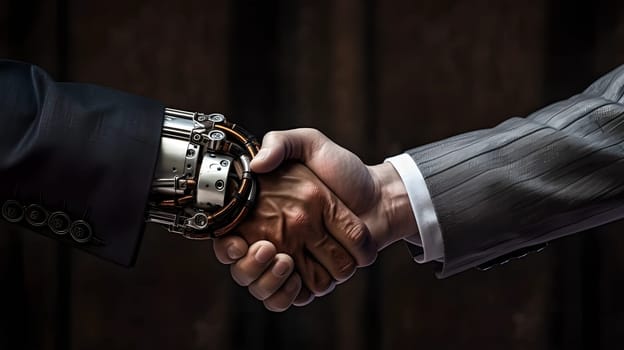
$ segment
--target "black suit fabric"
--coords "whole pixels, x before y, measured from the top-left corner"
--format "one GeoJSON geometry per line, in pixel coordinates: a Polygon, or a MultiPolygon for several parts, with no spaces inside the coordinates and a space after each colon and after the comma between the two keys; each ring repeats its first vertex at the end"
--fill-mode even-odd
{"type": "Polygon", "coordinates": [[[76,243],[68,234],[60,235],[53,233],[46,224],[35,228],[23,220],[15,225],[64,241],[108,260],[124,265],[133,265],[143,231],[146,205],[159,148],[164,109],[160,103],[114,90],[86,84],[59,83],[54,81],[42,70],[29,64],[0,60],[0,204],[14,200],[25,206],[37,204],[49,213],[60,211],[68,214],[71,220],[85,220],[92,229],[94,238],[85,243],[76,243]]]}
{"type": "Polygon", "coordinates": [[[624,65],[598,80],[582,93],[542,109],[524,118],[513,118],[493,128],[468,133],[408,151],[418,165],[426,181],[439,222],[444,244],[444,264],[438,276],[444,277],[487,262],[508,253],[616,220],[624,217],[624,65]]]}

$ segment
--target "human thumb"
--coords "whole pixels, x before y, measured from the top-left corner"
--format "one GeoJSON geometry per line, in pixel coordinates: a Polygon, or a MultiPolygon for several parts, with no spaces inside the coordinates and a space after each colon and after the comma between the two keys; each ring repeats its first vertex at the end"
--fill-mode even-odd
{"type": "Polygon", "coordinates": [[[319,138],[322,134],[314,129],[302,128],[283,131],[274,131],[267,133],[263,139],[262,146],[259,152],[254,158],[251,163],[252,170],[257,173],[266,173],[275,169],[286,160],[297,160],[306,163],[309,156],[317,146],[319,138]]]}

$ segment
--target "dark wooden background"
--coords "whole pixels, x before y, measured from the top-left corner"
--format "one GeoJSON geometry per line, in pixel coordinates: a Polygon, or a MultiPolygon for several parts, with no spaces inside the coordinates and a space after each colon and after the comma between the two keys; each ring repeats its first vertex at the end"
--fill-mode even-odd
{"type": "MultiPolygon", "coordinates": [[[[101,84],[161,100],[168,106],[204,111],[222,111],[260,135],[269,130],[304,126],[317,127],[373,164],[407,148],[469,130],[492,126],[508,117],[524,115],[544,105],[580,91],[596,77],[624,62],[624,6],[617,0],[498,0],[394,0],[287,0],[275,1],[209,0],[150,1],[0,0],[0,56],[37,63],[58,79],[101,84]]],[[[30,233],[15,232],[9,227],[0,227],[0,349],[9,349],[487,349],[612,349],[624,342],[624,248],[621,224],[615,224],[554,242],[542,253],[487,272],[470,271],[442,281],[434,278],[434,266],[413,264],[401,243],[384,251],[374,266],[358,272],[355,278],[312,306],[272,315],[230,280],[227,268],[217,263],[209,243],[189,242],[152,227],[146,233],[136,268],[120,268],[30,233]]]]}

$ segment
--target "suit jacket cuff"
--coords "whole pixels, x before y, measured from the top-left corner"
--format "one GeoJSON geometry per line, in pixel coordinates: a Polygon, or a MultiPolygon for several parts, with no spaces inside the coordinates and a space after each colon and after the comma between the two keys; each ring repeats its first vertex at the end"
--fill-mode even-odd
{"type": "Polygon", "coordinates": [[[404,184],[407,191],[411,207],[418,226],[419,234],[415,234],[405,239],[408,242],[415,244],[408,247],[415,261],[419,263],[424,263],[435,260],[440,261],[444,259],[444,246],[440,227],[430,194],[423,176],[416,163],[410,155],[404,153],[393,157],[388,158],[384,161],[391,163],[399,175],[404,184]]]}

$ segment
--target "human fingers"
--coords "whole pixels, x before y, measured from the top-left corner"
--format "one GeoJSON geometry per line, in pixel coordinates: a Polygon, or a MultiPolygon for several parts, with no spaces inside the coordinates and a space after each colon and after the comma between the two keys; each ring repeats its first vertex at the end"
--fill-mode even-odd
{"type": "Polygon", "coordinates": [[[213,249],[217,258],[221,263],[226,264],[231,264],[235,262],[246,254],[247,254],[249,248],[247,243],[242,237],[235,235],[229,235],[224,237],[213,239],[213,249]]]}
{"type": "Polygon", "coordinates": [[[302,286],[302,282],[300,276],[296,273],[292,273],[288,278],[282,287],[262,302],[268,310],[276,312],[280,312],[284,311],[290,307],[294,302],[296,298],[299,294],[301,290],[302,286]]]}
{"type": "Polygon", "coordinates": [[[318,240],[310,242],[306,242],[306,247],[310,254],[314,256],[315,260],[319,262],[329,273],[333,279],[340,283],[351,277],[355,271],[356,267],[356,261],[346,249],[324,229],[318,229],[323,232],[322,237],[318,240]]]}
{"type": "Polygon", "coordinates": [[[300,307],[303,306],[310,304],[315,298],[314,294],[306,287],[302,285],[302,287],[299,293],[293,302],[293,305],[300,307]]]}
{"type": "Polygon", "coordinates": [[[231,265],[231,276],[240,286],[248,286],[260,277],[263,273],[271,264],[276,255],[276,248],[270,241],[257,241],[250,246],[247,254],[235,263],[231,265]]]}
{"type": "MultiPolygon", "coordinates": [[[[349,252],[351,256],[355,259],[357,266],[367,266],[371,264],[376,260],[378,249],[366,224],[337,198],[332,196],[330,200],[323,209],[323,221],[325,227],[334,239],[340,243],[339,246],[349,252]]],[[[342,263],[340,254],[333,257],[335,266],[339,266],[342,263]]],[[[324,264],[326,267],[331,265],[331,261],[324,264]]],[[[345,265],[345,269],[350,267],[345,265]]]]}
{"type": "Polygon", "coordinates": [[[265,135],[260,151],[251,163],[252,170],[257,173],[264,173],[272,171],[288,160],[296,160],[304,164],[354,212],[359,215],[371,209],[378,201],[379,192],[371,173],[370,168],[365,165],[357,155],[337,144],[316,129],[306,128],[270,132],[265,135]]]}
{"type": "Polygon", "coordinates": [[[284,131],[271,131],[264,136],[261,148],[259,152],[254,158],[251,163],[252,171],[259,173],[266,173],[275,169],[284,161],[288,159],[296,159],[305,163],[308,157],[325,137],[318,130],[307,128],[301,128],[284,131]]]}
{"type": "Polygon", "coordinates": [[[250,284],[248,288],[250,293],[259,300],[265,300],[273,295],[286,281],[294,270],[294,261],[288,254],[278,253],[273,260],[268,269],[264,271],[260,277],[250,284]]]}
{"type": "Polygon", "coordinates": [[[303,281],[303,285],[310,291],[313,296],[322,296],[331,292],[335,287],[336,282],[328,271],[323,265],[316,261],[314,257],[307,251],[302,254],[297,254],[293,256],[296,268],[303,281]]]}

